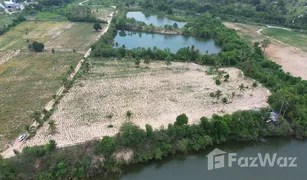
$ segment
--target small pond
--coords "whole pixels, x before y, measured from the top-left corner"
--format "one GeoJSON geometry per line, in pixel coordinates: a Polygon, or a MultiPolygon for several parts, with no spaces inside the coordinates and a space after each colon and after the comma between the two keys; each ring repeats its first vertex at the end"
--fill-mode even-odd
{"type": "Polygon", "coordinates": [[[182,35],[157,34],[144,32],[132,31],[118,30],[117,35],[114,40],[115,42],[119,43],[119,46],[125,45],[126,49],[131,49],[135,48],[140,47],[148,48],[149,47],[153,48],[155,46],[161,49],[169,48],[172,53],[176,53],[180,48],[186,47],[194,45],[196,50],[197,48],[203,55],[208,51],[209,54],[214,54],[220,52],[221,48],[214,43],[216,42],[212,39],[206,39],[197,37],[182,35]]]}
{"type": "Polygon", "coordinates": [[[178,27],[180,28],[184,27],[185,23],[186,22],[180,22],[171,20],[168,18],[163,16],[151,15],[148,16],[143,13],[143,12],[138,11],[134,11],[132,12],[128,12],[126,16],[128,18],[134,18],[135,20],[145,22],[147,25],[152,24],[155,26],[174,25],[172,24],[177,23],[178,27]]]}

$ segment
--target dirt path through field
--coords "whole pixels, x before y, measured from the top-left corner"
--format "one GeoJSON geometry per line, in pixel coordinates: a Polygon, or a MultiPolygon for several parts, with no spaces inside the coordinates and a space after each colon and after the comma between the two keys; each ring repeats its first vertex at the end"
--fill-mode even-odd
{"type": "Polygon", "coordinates": [[[6,52],[3,54],[1,53],[2,58],[1,56],[0,58],[0,65],[1,65],[8,61],[13,57],[20,53],[20,50],[15,50],[17,51],[10,51],[6,52]]]}
{"type": "Polygon", "coordinates": [[[271,45],[267,49],[265,55],[271,60],[282,66],[283,70],[290,73],[294,76],[307,80],[307,53],[300,49],[296,47],[287,44],[271,37],[266,36],[261,33],[263,27],[259,27],[251,25],[242,24],[236,23],[230,23],[226,22],[228,23],[224,23],[227,28],[235,29],[242,38],[247,38],[253,42],[260,41],[266,38],[271,39],[271,45]]]}
{"type": "MultiPolygon", "coordinates": [[[[15,156],[14,150],[21,152],[23,148],[23,144],[27,141],[19,142],[18,140],[14,140],[16,141],[7,149],[3,152],[0,154],[5,158],[9,158],[15,156]]],[[[114,13],[113,11],[110,15],[110,19],[108,20],[108,24],[106,28],[102,31],[97,36],[95,39],[96,42],[109,28],[112,18],[114,13]]],[[[83,58],[82,60],[80,60],[73,72],[70,76],[70,80],[72,80],[81,67],[82,64],[84,60],[83,58]]],[[[52,100],[46,104],[45,108],[46,110],[50,110],[53,106],[55,102],[56,101],[52,100]]],[[[63,85],[57,92],[57,96],[61,96],[62,94],[64,89],[65,89],[63,85]]],[[[86,58],[90,55],[91,51],[91,48],[85,53],[84,58],[86,58]]],[[[36,121],[35,123],[32,124],[32,126],[36,127],[37,125],[36,121]]],[[[42,126],[47,126],[47,123],[46,123],[42,126]]],[[[19,54],[19,51],[18,52],[19,54]]]]}

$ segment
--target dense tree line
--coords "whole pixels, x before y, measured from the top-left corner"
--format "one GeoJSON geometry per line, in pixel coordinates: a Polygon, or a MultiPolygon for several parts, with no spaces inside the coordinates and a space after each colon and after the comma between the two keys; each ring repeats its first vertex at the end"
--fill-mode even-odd
{"type": "Polygon", "coordinates": [[[145,9],[163,12],[167,14],[177,14],[184,15],[197,16],[202,14],[208,12],[213,15],[221,18],[225,21],[246,22],[253,22],[271,24],[283,26],[287,26],[295,28],[307,28],[306,21],[307,18],[306,15],[300,18],[296,18],[296,14],[297,9],[303,6],[302,2],[296,1],[290,1],[280,0],[276,1],[266,0],[261,1],[259,0],[195,0],[191,1],[181,0],[128,0],[122,1],[116,0],[119,6],[133,7],[137,6],[145,9]]]}
{"type": "Polygon", "coordinates": [[[120,164],[115,161],[114,157],[118,151],[129,149],[133,151],[133,157],[131,163],[146,162],[154,159],[159,160],[170,155],[180,152],[199,151],[214,144],[218,144],[229,140],[244,141],[257,141],[259,138],[267,136],[286,136],[292,134],[291,128],[288,122],[281,118],[280,120],[281,124],[277,127],[272,124],[268,125],[264,123],[263,119],[268,118],[267,108],[260,111],[239,111],[231,115],[218,116],[214,114],[211,119],[204,117],[200,118],[200,124],[188,125],[189,118],[184,114],[179,115],[176,119],[175,123],[169,124],[167,128],[154,129],[147,124],[145,130],[130,122],[124,123],[116,136],[112,137],[105,136],[99,141],[94,141],[85,143],[72,148],[55,149],[56,142],[51,140],[46,146],[26,147],[21,154],[16,152],[17,157],[10,159],[0,159],[0,179],[46,179],[51,180],[56,179],[85,178],[98,176],[102,179],[118,179],[120,174],[120,164]]]}
{"type": "Polygon", "coordinates": [[[5,24],[3,27],[0,27],[0,35],[2,35],[8,31],[12,28],[16,26],[20,23],[26,20],[23,15],[20,15],[15,19],[12,20],[14,21],[10,24],[6,26],[5,24]]]}
{"type": "Polygon", "coordinates": [[[105,21],[97,19],[91,12],[91,9],[87,6],[83,6],[68,4],[70,3],[74,1],[75,0],[69,0],[61,1],[63,0],[58,1],[48,0],[44,0],[40,1],[36,4],[31,4],[25,7],[25,8],[24,12],[27,14],[34,15],[39,12],[50,12],[59,14],[66,17],[69,20],[75,22],[97,22],[106,23],[105,21]]]}

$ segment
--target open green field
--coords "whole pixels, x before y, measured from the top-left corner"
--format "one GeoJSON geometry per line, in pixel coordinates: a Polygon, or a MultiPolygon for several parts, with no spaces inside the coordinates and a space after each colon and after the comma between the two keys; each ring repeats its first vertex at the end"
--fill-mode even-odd
{"type": "Polygon", "coordinates": [[[32,41],[37,41],[45,44],[45,48],[49,49],[52,48],[63,50],[63,49],[67,49],[72,50],[72,49],[81,50],[87,50],[97,35],[97,32],[94,31],[92,23],[83,23],[61,22],[50,21],[48,22],[40,22],[28,21],[20,24],[2,36],[0,36],[0,50],[13,49],[27,49],[28,45],[27,40],[32,41]]]}
{"type": "Polygon", "coordinates": [[[43,109],[46,103],[52,99],[52,97],[62,84],[62,78],[68,76],[67,72],[71,65],[75,67],[77,63],[82,57],[82,55],[78,53],[63,53],[57,52],[56,54],[46,53],[22,53],[14,57],[4,64],[0,66],[0,113],[0,151],[8,141],[14,139],[21,133],[26,125],[31,125],[34,121],[29,117],[34,111],[43,109]]]}
{"type": "Polygon", "coordinates": [[[48,12],[38,12],[35,16],[35,18],[39,21],[67,21],[67,18],[66,17],[56,13],[48,12]]]}
{"type": "Polygon", "coordinates": [[[306,48],[307,40],[307,34],[302,32],[298,32],[290,30],[279,29],[275,28],[266,28],[261,31],[261,33],[265,35],[273,38],[283,42],[290,45],[297,47],[304,50],[305,51],[307,51],[307,46],[306,48]]]}
{"type": "MultiPolygon", "coordinates": [[[[74,49],[84,51],[86,51],[90,46],[93,42],[97,36],[99,32],[95,32],[93,29],[93,24],[91,23],[73,23],[70,29],[65,31],[59,36],[54,38],[44,45],[48,46],[46,48],[63,49],[74,49]]],[[[102,25],[102,29],[106,27],[106,25],[102,25]]]]}

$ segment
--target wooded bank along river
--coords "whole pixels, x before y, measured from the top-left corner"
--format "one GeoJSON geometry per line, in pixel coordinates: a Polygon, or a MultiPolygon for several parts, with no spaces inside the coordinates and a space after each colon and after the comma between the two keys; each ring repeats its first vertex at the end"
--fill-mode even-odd
{"type": "MultiPolygon", "coordinates": [[[[150,163],[130,165],[124,168],[124,173],[121,180],[247,180],[306,180],[307,160],[306,152],[307,148],[307,141],[301,141],[292,139],[274,138],[270,138],[263,142],[250,143],[236,142],[231,142],[209,148],[205,151],[190,155],[177,155],[158,161],[154,161],[150,163]],[[233,167],[227,167],[229,162],[228,157],[229,154],[225,154],[225,167],[220,169],[208,170],[208,159],[206,156],[215,148],[217,148],[228,153],[237,153],[237,160],[241,157],[246,157],[250,158],[257,157],[260,152],[263,158],[267,152],[272,160],[274,153],[276,153],[276,160],[273,167],[270,167],[268,162],[265,167],[238,167],[238,161],[232,163],[233,167]],[[279,156],[288,159],[291,157],[297,157],[294,163],[297,164],[297,167],[278,167],[277,165],[279,156]]],[[[283,160],[279,163],[290,165],[292,160],[285,162],[283,160]]],[[[258,158],[256,159],[255,164],[261,165],[258,158]]],[[[251,165],[252,161],[251,159],[248,164],[251,165]]]]}

